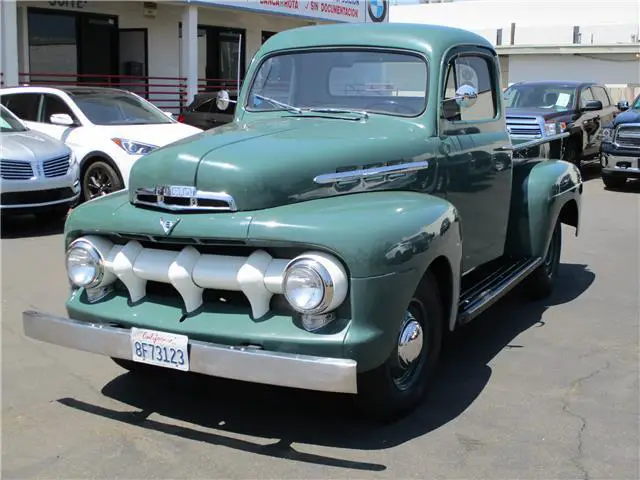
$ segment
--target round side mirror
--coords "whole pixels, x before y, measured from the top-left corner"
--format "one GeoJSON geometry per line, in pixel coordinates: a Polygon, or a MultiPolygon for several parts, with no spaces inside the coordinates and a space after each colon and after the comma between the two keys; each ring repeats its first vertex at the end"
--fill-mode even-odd
{"type": "Polygon", "coordinates": [[[224,111],[229,107],[230,103],[230,98],[229,94],[227,90],[222,90],[217,93],[216,104],[217,108],[221,111],[224,111]]]}
{"type": "Polygon", "coordinates": [[[460,86],[456,92],[456,102],[459,107],[463,108],[467,108],[472,107],[476,103],[478,96],[477,91],[470,85],[467,84],[460,86]]]}

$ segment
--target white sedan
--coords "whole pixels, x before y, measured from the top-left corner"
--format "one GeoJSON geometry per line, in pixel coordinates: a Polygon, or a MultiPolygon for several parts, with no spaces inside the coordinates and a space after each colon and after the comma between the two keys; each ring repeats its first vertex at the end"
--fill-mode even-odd
{"type": "Polygon", "coordinates": [[[177,122],[169,113],[164,112],[134,93],[114,88],[65,86],[55,87],[21,86],[0,89],[0,102],[15,114],[30,128],[61,140],[69,146],[79,160],[82,196],[81,200],[86,201],[127,187],[131,167],[137,159],[155,149],[201,132],[199,128],[177,122]]]}

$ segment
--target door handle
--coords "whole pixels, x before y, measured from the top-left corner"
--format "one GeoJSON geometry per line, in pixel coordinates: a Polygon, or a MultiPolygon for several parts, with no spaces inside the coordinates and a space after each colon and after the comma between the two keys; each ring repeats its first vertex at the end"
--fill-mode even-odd
{"type": "Polygon", "coordinates": [[[500,152],[513,151],[514,149],[514,147],[510,145],[504,145],[502,146],[497,147],[493,150],[496,151],[500,152]]]}

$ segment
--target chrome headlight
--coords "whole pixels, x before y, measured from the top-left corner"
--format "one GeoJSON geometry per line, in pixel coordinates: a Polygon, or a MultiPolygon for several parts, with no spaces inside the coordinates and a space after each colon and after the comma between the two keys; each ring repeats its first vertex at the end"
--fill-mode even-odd
{"type": "Polygon", "coordinates": [[[157,146],[144,143],[122,138],[112,138],[112,141],[115,143],[129,154],[132,155],[145,155],[158,147],[157,146]]]}
{"type": "Polygon", "coordinates": [[[98,250],[87,240],[80,238],[71,243],[66,254],[66,265],[68,277],[72,284],[78,287],[92,288],[98,286],[101,282],[104,275],[104,259],[98,250]]]}
{"type": "Polygon", "coordinates": [[[613,129],[611,128],[603,128],[602,133],[603,137],[603,141],[607,142],[611,142],[613,137],[613,129]]]}
{"type": "Polygon", "coordinates": [[[313,252],[304,254],[292,260],[285,269],[283,279],[283,292],[288,302],[295,310],[304,314],[319,314],[331,311],[340,306],[346,297],[348,289],[348,282],[345,270],[337,260],[326,254],[313,252]]]}

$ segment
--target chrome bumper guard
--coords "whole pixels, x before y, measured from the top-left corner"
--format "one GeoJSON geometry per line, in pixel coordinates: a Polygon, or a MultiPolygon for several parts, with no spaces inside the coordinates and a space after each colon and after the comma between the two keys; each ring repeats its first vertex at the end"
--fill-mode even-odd
{"type": "MultiPolygon", "coordinates": [[[[257,383],[279,386],[337,393],[357,393],[356,368],[356,360],[319,357],[276,352],[250,348],[232,347],[193,340],[189,340],[190,371],[212,376],[257,383]]],[[[23,327],[26,336],[41,341],[79,350],[127,360],[132,360],[130,334],[128,329],[115,327],[109,325],[84,322],[34,311],[24,311],[23,316],[23,327]]]]}

